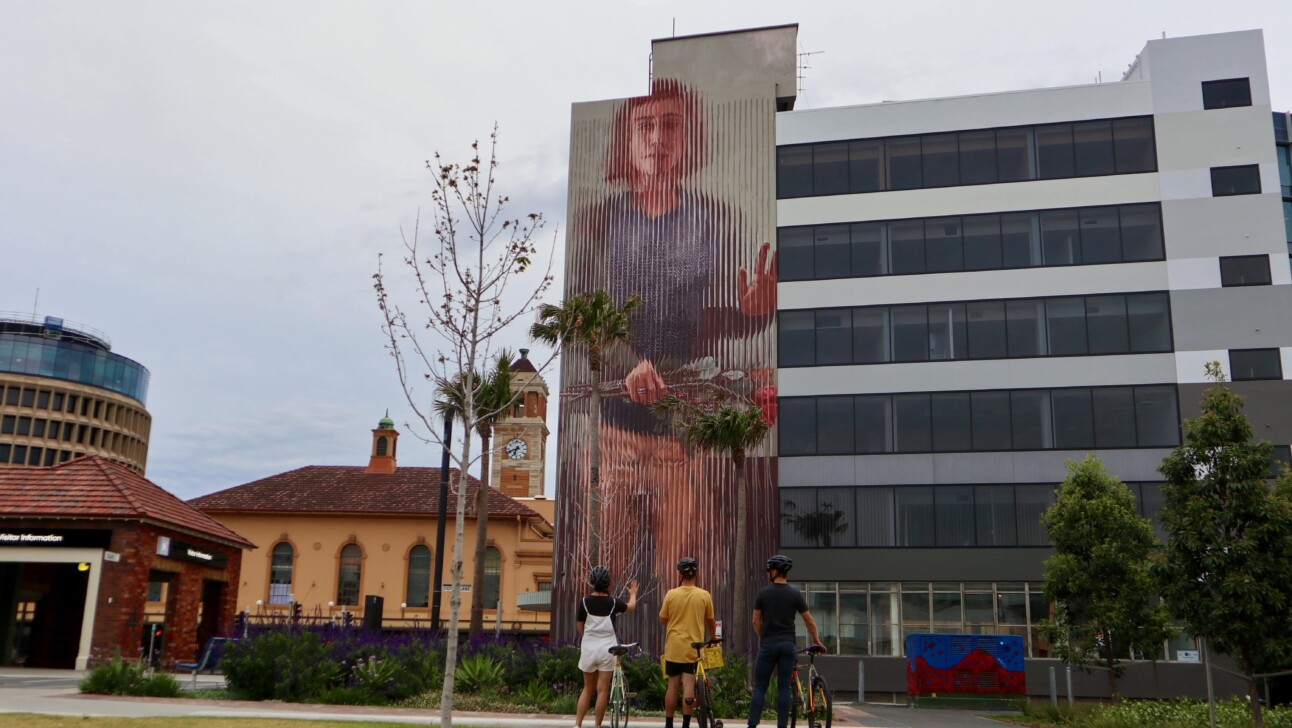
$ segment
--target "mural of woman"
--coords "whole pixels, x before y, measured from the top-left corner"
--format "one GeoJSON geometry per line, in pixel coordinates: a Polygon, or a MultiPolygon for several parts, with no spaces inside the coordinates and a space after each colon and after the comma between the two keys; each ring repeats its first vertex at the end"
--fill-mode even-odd
{"type": "MultiPolygon", "coordinates": [[[[712,159],[711,147],[724,145],[720,134],[710,135],[702,95],[674,80],[656,79],[650,95],[619,101],[605,131],[600,198],[571,197],[574,218],[567,263],[567,293],[604,288],[619,305],[635,294],[644,302],[631,314],[632,342],[605,354],[601,439],[604,560],[621,573],[641,579],[646,600],[672,586],[670,565],[682,555],[707,555],[709,579],[730,579],[730,560],[720,557],[730,545],[733,527],[717,514],[730,514],[730,464],[720,456],[691,452],[652,406],[669,393],[699,406],[774,402],[774,343],[770,332],[776,305],[776,262],[770,243],[749,239],[742,221],[741,200],[705,190],[702,180],[712,159]]],[[[568,464],[586,468],[586,452],[568,464]]]]}

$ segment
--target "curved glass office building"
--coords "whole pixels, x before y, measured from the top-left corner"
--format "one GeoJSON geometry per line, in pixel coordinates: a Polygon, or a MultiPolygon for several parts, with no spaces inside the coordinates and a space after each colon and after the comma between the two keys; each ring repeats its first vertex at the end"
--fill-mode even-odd
{"type": "Polygon", "coordinates": [[[109,337],[94,329],[50,316],[39,318],[22,314],[0,313],[0,466],[50,466],[90,453],[114,459],[143,474],[152,416],[145,410],[150,372],[140,363],[112,352],[109,337]]]}

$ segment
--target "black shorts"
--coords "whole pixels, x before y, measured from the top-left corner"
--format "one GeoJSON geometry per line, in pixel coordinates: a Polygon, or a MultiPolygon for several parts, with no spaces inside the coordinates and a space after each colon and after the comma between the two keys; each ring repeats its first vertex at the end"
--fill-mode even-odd
{"type": "Polygon", "coordinates": [[[695,674],[697,662],[679,662],[665,661],[665,675],[669,677],[678,676],[684,674],[695,674]]]}

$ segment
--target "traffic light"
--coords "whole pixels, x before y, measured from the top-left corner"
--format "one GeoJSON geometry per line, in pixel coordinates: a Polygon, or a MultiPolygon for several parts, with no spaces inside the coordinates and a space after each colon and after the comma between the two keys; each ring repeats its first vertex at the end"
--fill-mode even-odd
{"type": "Polygon", "coordinates": [[[291,608],[291,615],[293,621],[299,621],[302,615],[302,605],[298,602],[293,602],[291,608]]]}

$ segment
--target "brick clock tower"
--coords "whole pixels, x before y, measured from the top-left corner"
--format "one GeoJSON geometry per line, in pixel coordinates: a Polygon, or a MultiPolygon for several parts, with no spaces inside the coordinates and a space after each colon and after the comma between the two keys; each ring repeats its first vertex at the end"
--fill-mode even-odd
{"type": "Polygon", "coordinates": [[[549,431],[546,425],[548,390],[545,382],[528,358],[528,349],[520,349],[520,358],[511,364],[512,390],[518,397],[512,411],[498,420],[494,426],[493,441],[494,453],[491,459],[491,483],[509,497],[526,497],[543,496],[544,490],[546,441],[549,431]]]}

